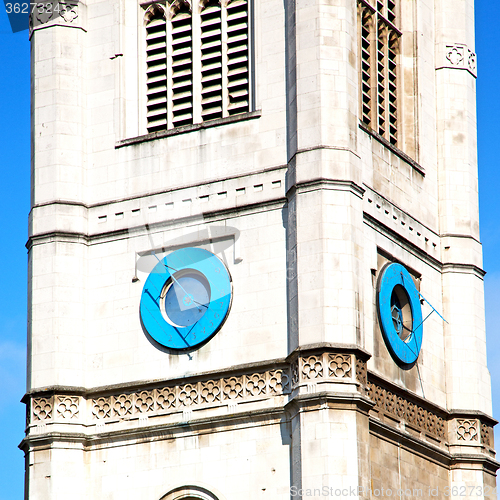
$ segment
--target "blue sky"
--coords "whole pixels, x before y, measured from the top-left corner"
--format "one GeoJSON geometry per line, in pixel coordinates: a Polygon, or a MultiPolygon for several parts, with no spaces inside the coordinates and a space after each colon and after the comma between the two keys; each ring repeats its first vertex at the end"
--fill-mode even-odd
{"type": "MultiPolygon", "coordinates": [[[[0,458],[0,500],[19,500],[23,499],[24,463],[23,453],[16,448],[24,435],[25,407],[19,401],[25,391],[26,339],[27,255],[25,245],[27,238],[27,222],[30,206],[29,198],[30,152],[30,91],[29,44],[27,31],[12,34],[2,3],[0,5],[0,111],[1,115],[0,130],[2,195],[0,199],[1,228],[0,235],[3,248],[10,252],[4,255],[4,286],[0,287],[0,378],[3,390],[3,402],[0,406],[0,426],[3,430],[0,458]]],[[[497,97],[500,78],[500,70],[496,61],[497,29],[489,0],[476,0],[476,51],[478,55],[478,138],[481,232],[484,254],[484,268],[488,273],[485,279],[488,359],[493,385],[494,416],[500,418],[500,340],[496,336],[500,321],[500,257],[499,204],[500,170],[497,157],[500,147],[500,129],[498,125],[500,103],[497,97]]]]}

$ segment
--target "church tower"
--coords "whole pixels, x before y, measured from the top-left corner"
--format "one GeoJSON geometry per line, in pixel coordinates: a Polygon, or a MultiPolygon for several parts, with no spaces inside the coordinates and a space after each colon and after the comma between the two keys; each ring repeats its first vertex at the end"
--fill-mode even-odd
{"type": "Polygon", "coordinates": [[[105,0],[65,0],[34,10],[30,27],[32,63],[32,187],[29,241],[29,332],[26,436],[21,444],[26,456],[26,498],[32,500],[189,500],[292,500],[296,498],[496,498],[496,473],[489,373],[486,364],[482,259],[478,217],[473,0],[105,0]]]}

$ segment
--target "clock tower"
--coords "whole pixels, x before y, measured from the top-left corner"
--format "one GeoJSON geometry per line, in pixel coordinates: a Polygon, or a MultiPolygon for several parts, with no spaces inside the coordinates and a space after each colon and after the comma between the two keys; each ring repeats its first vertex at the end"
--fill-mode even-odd
{"type": "Polygon", "coordinates": [[[482,260],[478,221],[473,0],[199,0],[132,1],[61,0],[54,12],[34,12],[30,32],[32,52],[32,190],[29,241],[29,337],[26,435],[21,445],[26,457],[26,498],[33,500],[86,499],[216,500],[251,499],[422,497],[496,498],[496,473],[489,373],[486,364],[482,260]]]}

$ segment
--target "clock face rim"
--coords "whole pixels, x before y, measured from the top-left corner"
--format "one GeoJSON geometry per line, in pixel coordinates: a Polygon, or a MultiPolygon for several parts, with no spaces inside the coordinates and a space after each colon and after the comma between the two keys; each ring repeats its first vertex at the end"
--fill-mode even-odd
{"type": "Polygon", "coordinates": [[[139,309],[140,318],[142,327],[147,336],[158,346],[174,352],[195,350],[209,341],[223,326],[230,312],[233,296],[233,286],[230,274],[224,262],[211,252],[202,248],[188,247],[175,250],[158,262],[147,278],[142,291],[139,309]],[[169,281],[174,281],[172,277],[185,270],[190,270],[201,274],[209,285],[210,302],[206,312],[190,329],[186,334],[185,327],[177,328],[165,319],[161,310],[161,295],[167,286],[169,281]]]}
{"type": "Polygon", "coordinates": [[[405,368],[409,368],[415,364],[419,356],[422,344],[423,331],[421,303],[419,294],[407,269],[399,263],[387,263],[380,272],[377,288],[377,309],[381,331],[386,345],[391,355],[397,364],[405,368]],[[402,287],[407,296],[411,312],[412,331],[405,339],[401,338],[394,325],[391,301],[394,290],[398,285],[402,287]]]}

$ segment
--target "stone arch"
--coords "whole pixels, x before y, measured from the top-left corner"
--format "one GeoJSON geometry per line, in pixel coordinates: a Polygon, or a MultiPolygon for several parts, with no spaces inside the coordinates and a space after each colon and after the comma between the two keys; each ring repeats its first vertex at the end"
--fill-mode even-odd
{"type": "Polygon", "coordinates": [[[144,17],[144,26],[147,26],[152,20],[157,19],[161,17],[166,18],[166,14],[165,9],[161,4],[156,4],[156,3],[149,6],[148,7],[145,12],[144,17]]]}
{"type": "Polygon", "coordinates": [[[201,13],[205,8],[206,8],[210,6],[217,5],[221,8],[223,7],[223,2],[220,0],[199,0],[199,9],[201,13]]]}
{"type": "Polygon", "coordinates": [[[213,493],[207,489],[203,487],[194,485],[188,485],[175,488],[161,498],[160,500],[224,500],[219,496],[217,496],[213,493]]]}
{"type": "Polygon", "coordinates": [[[181,12],[186,12],[184,13],[192,15],[192,6],[189,0],[173,0],[169,6],[169,19],[173,19],[175,16],[181,12]]]}

